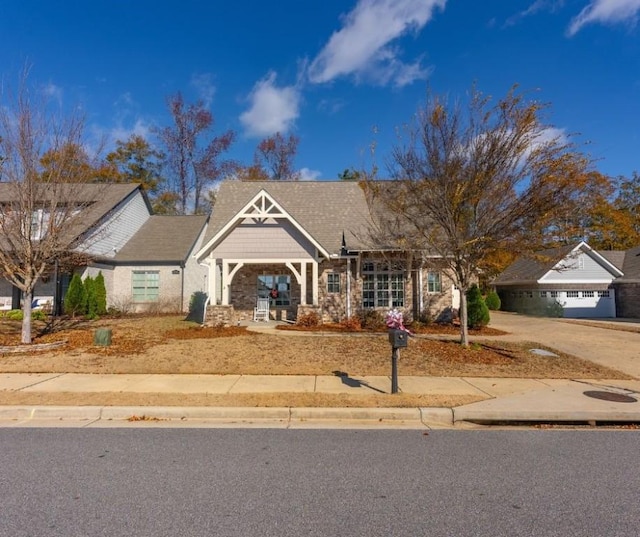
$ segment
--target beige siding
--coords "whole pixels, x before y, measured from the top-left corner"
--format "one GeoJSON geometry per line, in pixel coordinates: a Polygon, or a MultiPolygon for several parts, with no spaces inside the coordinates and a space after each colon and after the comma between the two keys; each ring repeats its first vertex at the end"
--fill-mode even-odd
{"type": "Polygon", "coordinates": [[[234,259],[269,259],[286,257],[293,258],[300,258],[313,257],[315,250],[307,238],[302,235],[290,222],[280,221],[276,223],[250,224],[242,224],[233,229],[227,237],[223,239],[213,252],[212,257],[234,259]]]}
{"type": "Polygon", "coordinates": [[[119,309],[138,312],[151,311],[175,311],[181,309],[182,269],[176,265],[167,266],[138,266],[116,267],[114,271],[114,282],[112,295],[107,297],[108,305],[119,309]],[[132,297],[132,272],[137,271],[159,271],[159,302],[134,303],[132,297]],[[177,274],[172,273],[177,270],[177,274]]]}

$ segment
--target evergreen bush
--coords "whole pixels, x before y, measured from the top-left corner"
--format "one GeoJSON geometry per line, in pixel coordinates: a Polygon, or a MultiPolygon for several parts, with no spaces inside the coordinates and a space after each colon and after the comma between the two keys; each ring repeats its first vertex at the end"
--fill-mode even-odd
{"type": "Polygon", "coordinates": [[[96,297],[97,315],[105,315],[107,312],[107,296],[105,283],[104,276],[100,270],[98,274],[94,280],[94,284],[96,297]]]}
{"type": "Polygon", "coordinates": [[[97,300],[95,280],[92,276],[87,276],[84,281],[84,285],[86,296],[86,305],[84,313],[91,319],[95,319],[98,317],[97,310],[98,307],[97,300]]]}
{"type": "Polygon", "coordinates": [[[81,278],[78,274],[74,274],[70,282],[64,301],[64,310],[66,314],[73,316],[86,313],[87,297],[86,290],[81,278]]]}
{"type": "Polygon", "coordinates": [[[485,298],[485,302],[487,306],[490,311],[496,311],[500,310],[501,305],[501,301],[496,291],[490,291],[485,298]]]}
{"type": "Polygon", "coordinates": [[[479,328],[487,325],[490,320],[490,315],[488,307],[482,297],[480,290],[475,283],[467,292],[467,326],[470,328],[479,328]]]}

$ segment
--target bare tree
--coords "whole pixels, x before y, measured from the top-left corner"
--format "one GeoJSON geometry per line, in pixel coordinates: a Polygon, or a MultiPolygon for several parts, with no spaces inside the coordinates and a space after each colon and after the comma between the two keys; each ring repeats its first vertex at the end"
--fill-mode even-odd
{"type": "Polygon", "coordinates": [[[296,181],[300,179],[300,172],[295,170],[294,163],[300,138],[291,134],[287,138],[279,132],[266,138],[259,143],[255,151],[253,164],[249,166],[238,166],[234,174],[240,181],[277,181],[292,180],[296,181]]]}
{"type": "Polygon", "coordinates": [[[181,94],[177,93],[168,99],[168,105],[174,124],[159,130],[159,135],[165,145],[169,168],[172,173],[169,179],[173,181],[173,190],[177,195],[179,206],[178,213],[187,214],[190,204],[194,213],[201,213],[203,209],[202,205],[206,200],[206,189],[234,169],[234,163],[220,159],[220,155],[229,148],[236,136],[231,130],[212,138],[203,147],[201,139],[213,128],[214,120],[212,113],[206,109],[202,102],[186,105],[181,94]]]}
{"type": "Polygon", "coordinates": [[[449,269],[460,292],[461,344],[468,346],[466,293],[474,281],[484,260],[501,250],[526,251],[534,247],[533,242],[539,235],[530,232],[542,226],[549,212],[570,198],[575,188],[575,178],[583,175],[589,163],[587,158],[574,150],[573,146],[542,123],[541,114],[548,106],[535,102],[526,102],[515,87],[495,104],[474,87],[465,108],[458,104],[449,106],[445,98],[429,95],[425,107],[419,109],[412,124],[407,127],[407,138],[393,149],[390,161],[391,181],[370,181],[367,185],[372,205],[380,215],[391,215],[381,220],[375,234],[379,240],[439,256],[449,269]],[[384,227],[394,230],[390,238],[384,227]]]}
{"type": "MultiPolygon", "coordinates": [[[[83,203],[77,193],[82,186],[67,183],[70,174],[91,173],[90,167],[78,166],[77,152],[65,149],[82,147],[83,119],[73,116],[64,118],[53,112],[46,102],[32,96],[26,84],[26,71],[23,76],[16,96],[3,95],[4,104],[0,108],[0,153],[3,157],[0,191],[0,275],[23,292],[23,319],[21,339],[23,343],[31,343],[31,307],[34,288],[43,275],[57,262],[62,265],[75,263],[80,255],[73,250],[83,239],[80,234],[83,203]],[[54,159],[42,158],[53,153],[58,156],[54,159]]],[[[88,177],[82,178],[75,176],[78,182],[89,181],[88,177]]]]}

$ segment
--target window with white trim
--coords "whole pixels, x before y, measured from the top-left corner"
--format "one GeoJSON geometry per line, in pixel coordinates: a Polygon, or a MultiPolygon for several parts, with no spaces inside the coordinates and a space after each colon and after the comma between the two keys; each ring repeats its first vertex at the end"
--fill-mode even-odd
{"type": "Polygon", "coordinates": [[[391,266],[385,262],[364,262],[362,266],[363,290],[362,298],[363,308],[369,308],[384,307],[392,308],[404,306],[404,272],[399,266],[391,266]]]}
{"type": "Polygon", "coordinates": [[[577,291],[567,291],[566,294],[567,298],[578,298],[579,296],[579,292],[577,291]]]}
{"type": "Polygon", "coordinates": [[[582,294],[583,298],[593,298],[595,295],[595,291],[583,291],[582,294]]]}
{"type": "Polygon", "coordinates": [[[340,277],[340,273],[335,272],[331,272],[327,274],[327,293],[341,293],[340,277]]]}
{"type": "Polygon", "coordinates": [[[609,298],[610,296],[610,291],[608,290],[603,290],[596,292],[598,293],[598,297],[603,298],[609,298]]]}
{"type": "Polygon", "coordinates": [[[427,293],[442,293],[442,280],[440,272],[428,272],[427,277],[427,293]]]}
{"type": "Polygon", "coordinates": [[[133,302],[157,302],[159,299],[159,271],[132,271],[132,294],[133,302]]]}

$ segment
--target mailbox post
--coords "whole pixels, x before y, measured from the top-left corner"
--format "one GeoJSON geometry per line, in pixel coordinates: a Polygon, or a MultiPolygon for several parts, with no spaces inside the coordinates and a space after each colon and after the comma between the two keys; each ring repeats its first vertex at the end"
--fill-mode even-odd
{"type": "Polygon", "coordinates": [[[392,347],[392,361],[391,384],[391,393],[393,394],[398,393],[398,369],[397,365],[399,356],[399,348],[407,348],[407,340],[408,334],[406,331],[399,329],[389,329],[389,341],[392,347]]]}

